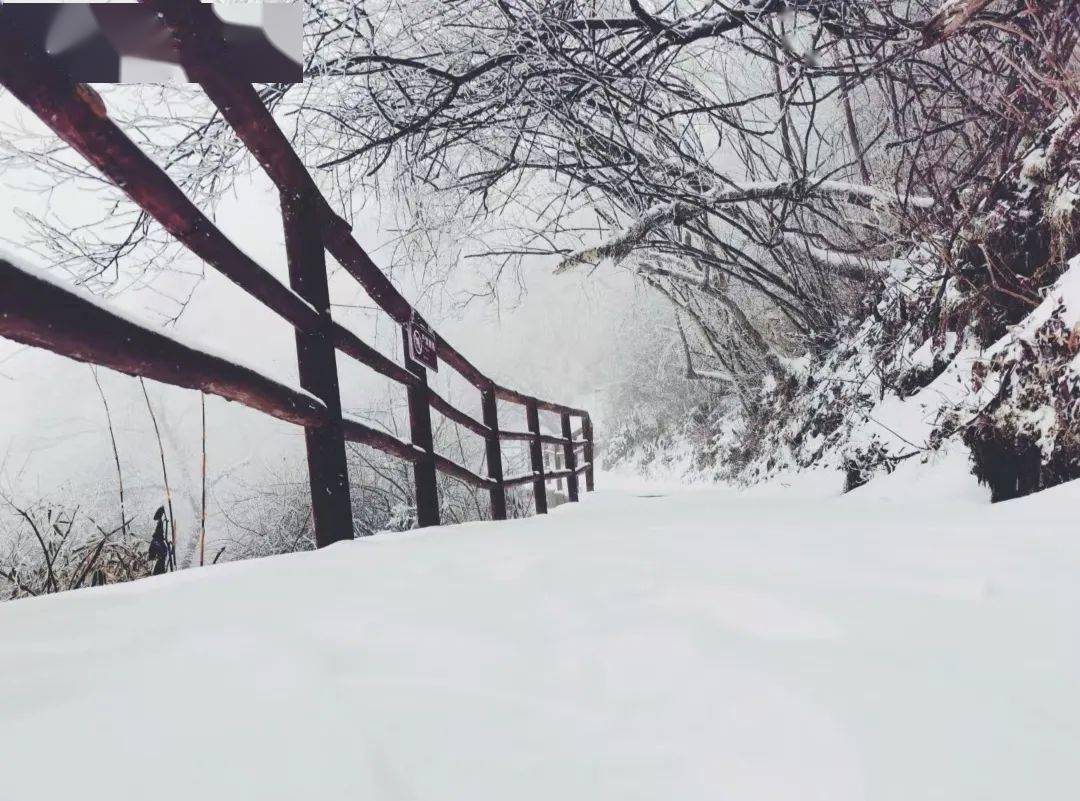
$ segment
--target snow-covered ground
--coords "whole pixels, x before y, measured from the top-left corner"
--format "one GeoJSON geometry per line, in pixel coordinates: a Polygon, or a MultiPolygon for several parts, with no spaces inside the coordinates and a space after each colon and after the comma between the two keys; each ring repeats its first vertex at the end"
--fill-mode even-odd
{"type": "Polygon", "coordinates": [[[723,489],[604,489],[543,519],[466,525],[343,543],[320,552],[210,568],[140,582],[0,605],[0,799],[433,799],[578,801],[648,799],[979,801],[1080,798],[1080,531],[1080,481],[992,508],[958,458],[932,466],[905,463],[894,473],[842,498],[809,486],[739,492],[723,489]]]}

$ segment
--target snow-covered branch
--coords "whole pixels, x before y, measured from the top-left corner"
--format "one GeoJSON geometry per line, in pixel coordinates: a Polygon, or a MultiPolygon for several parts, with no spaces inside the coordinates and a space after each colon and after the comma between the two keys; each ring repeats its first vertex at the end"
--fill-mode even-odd
{"type": "Polygon", "coordinates": [[[722,205],[781,199],[796,201],[825,197],[844,202],[866,201],[880,205],[909,205],[919,208],[933,207],[932,198],[917,196],[902,197],[877,188],[853,183],[829,180],[807,186],[802,182],[765,181],[736,184],[715,189],[704,194],[698,204],[680,201],[657,205],[645,211],[635,223],[598,245],[573,252],[565,257],[555,268],[556,275],[583,264],[596,264],[608,258],[618,262],[644,242],[650,233],[668,224],[680,225],[722,205]]]}
{"type": "Polygon", "coordinates": [[[794,248],[798,252],[806,255],[819,265],[833,269],[836,273],[845,277],[864,280],[872,275],[883,276],[887,274],[893,262],[886,260],[878,260],[856,253],[833,250],[818,247],[812,244],[808,238],[792,233],[784,234],[783,241],[794,248]]]}

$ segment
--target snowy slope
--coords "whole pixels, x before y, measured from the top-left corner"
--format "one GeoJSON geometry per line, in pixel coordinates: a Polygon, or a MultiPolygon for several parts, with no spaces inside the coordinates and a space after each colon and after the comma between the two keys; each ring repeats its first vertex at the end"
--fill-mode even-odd
{"type": "Polygon", "coordinates": [[[1073,799],[1080,797],[1080,689],[1080,541],[1076,537],[1080,481],[991,508],[959,458],[928,466],[907,461],[892,474],[841,498],[812,488],[603,490],[542,519],[466,525],[340,544],[321,552],[216,567],[123,585],[0,605],[0,800],[165,799],[592,799],[874,800],[1073,799]]]}

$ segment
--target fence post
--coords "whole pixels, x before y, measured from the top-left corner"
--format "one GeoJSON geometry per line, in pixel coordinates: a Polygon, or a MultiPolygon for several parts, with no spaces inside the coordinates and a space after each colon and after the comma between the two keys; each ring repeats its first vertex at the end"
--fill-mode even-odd
{"type": "Polygon", "coordinates": [[[419,378],[419,382],[407,388],[407,392],[411,440],[413,444],[423,450],[425,455],[413,464],[418,527],[439,525],[440,521],[432,429],[426,368],[412,359],[409,354],[409,326],[405,323],[402,327],[403,337],[403,354],[404,366],[419,378]]]}
{"type": "Polygon", "coordinates": [[[582,419],[582,430],[583,436],[586,441],[583,450],[583,457],[586,463],[585,476],[586,482],[586,491],[590,492],[594,491],[593,438],[593,431],[591,419],[587,414],[582,419]]]}
{"type": "Polygon", "coordinates": [[[526,407],[528,430],[534,435],[529,439],[530,449],[530,456],[532,472],[538,477],[533,480],[535,506],[537,514],[544,514],[548,512],[544,474],[542,444],[539,438],[540,433],[537,400],[529,397],[526,407]]]}
{"type": "Polygon", "coordinates": [[[576,472],[576,452],[573,444],[573,437],[570,414],[565,412],[561,416],[562,436],[570,442],[563,447],[565,465],[570,472],[567,479],[568,497],[571,502],[579,501],[579,491],[578,476],[576,472]]]}
{"type": "Polygon", "coordinates": [[[335,347],[332,340],[330,307],[321,223],[314,197],[309,193],[299,194],[282,192],[281,205],[291,288],[317,310],[320,317],[318,331],[295,331],[298,371],[301,387],[318,397],[328,409],[328,422],[323,427],[305,427],[305,435],[316,545],[321,548],[337,541],[353,539],[353,526],[335,347]]]}
{"type": "Polygon", "coordinates": [[[490,431],[486,439],[486,458],[489,477],[496,482],[490,491],[491,512],[493,520],[506,520],[506,501],[500,439],[496,397],[493,383],[481,392],[483,421],[490,431]]]}

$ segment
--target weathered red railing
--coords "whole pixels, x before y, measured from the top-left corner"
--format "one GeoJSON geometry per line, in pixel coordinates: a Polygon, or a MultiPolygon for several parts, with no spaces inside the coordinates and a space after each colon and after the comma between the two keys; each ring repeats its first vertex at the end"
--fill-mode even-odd
{"type": "Polygon", "coordinates": [[[546,480],[566,478],[569,501],[579,500],[578,476],[584,472],[587,491],[594,489],[592,424],[586,411],[534,398],[495,384],[436,333],[437,355],[481,392],[482,422],[462,412],[428,387],[426,368],[411,359],[406,344],[403,366],[384,356],[331,318],[325,261],[327,251],[360,282],[372,299],[405,330],[416,311],[373,262],[317,188],[306,168],[250,84],[241,83],[219,68],[223,44],[216,15],[198,0],[143,0],[161,14],[174,33],[188,75],[200,85],[279,190],[291,285],[287,288],[233,244],[110,119],[99,97],[85,86],[74,82],[13,25],[0,25],[0,83],[184,245],[294,327],[302,393],[244,367],[184,345],[115,314],[77,294],[0,260],[0,335],[123,372],[213,393],[305,428],[316,542],[320,547],[353,536],[345,441],[362,443],[413,463],[418,526],[439,524],[437,471],[489,490],[493,519],[506,517],[505,487],[532,482],[537,513],[547,512],[546,480]],[[407,388],[411,442],[406,442],[343,415],[334,353],[338,350],[407,388]],[[434,451],[430,409],[484,438],[488,476],[483,477],[434,451]],[[529,442],[531,471],[518,477],[503,477],[501,441],[518,440],[529,442]],[[499,429],[497,400],[524,405],[529,430],[518,432],[499,429]],[[542,444],[562,446],[564,469],[545,471],[542,444]],[[539,410],[557,413],[561,420],[561,437],[542,433],[539,424],[539,410]],[[581,418],[581,438],[574,437],[573,417],[581,418]]]}

